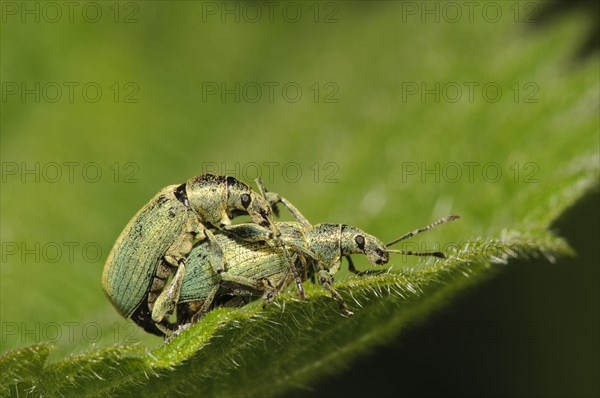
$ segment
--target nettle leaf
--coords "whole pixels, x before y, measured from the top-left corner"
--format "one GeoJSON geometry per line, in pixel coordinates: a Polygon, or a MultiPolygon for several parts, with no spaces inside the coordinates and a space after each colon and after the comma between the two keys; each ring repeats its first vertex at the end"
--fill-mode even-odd
{"type": "MultiPolygon", "coordinates": [[[[178,396],[275,396],[310,384],[350,363],[355,357],[391,339],[442,308],[455,295],[506,267],[512,260],[542,257],[549,260],[573,254],[568,244],[549,228],[566,210],[599,185],[598,128],[598,59],[587,59],[571,64],[572,50],[584,32],[578,16],[528,34],[510,18],[492,24],[479,19],[457,23],[423,23],[418,17],[405,22],[401,2],[382,2],[370,8],[342,6],[343,22],[325,27],[307,22],[301,35],[288,24],[208,24],[199,27],[186,7],[171,8],[177,24],[169,25],[159,9],[148,1],[143,8],[149,28],[126,32],[144,43],[159,24],[164,28],[164,39],[150,41],[164,52],[186,37],[209,37],[207,29],[217,29],[227,42],[214,52],[250,82],[264,66],[262,39],[272,39],[279,56],[269,59],[282,78],[314,83],[313,62],[336,77],[341,103],[327,107],[298,104],[237,104],[224,110],[211,103],[201,110],[187,88],[200,82],[146,82],[160,100],[141,103],[131,138],[118,136],[115,146],[139,153],[141,144],[150,142],[147,155],[153,164],[162,158],[161,181],[177,181],[164,170],[195,170],[197,159],[214,155],[215,148],[225,148],[227,160],[238,161],[238,156],[269,159],[273,151],[294,157],[320,150],[339,167],[341,183],[307,193],[317,185],[289,184],[289,197],[309,203],[298,206],[313,221],[349,222],[338,215],[354,215],[380,237],[404,232],[397,226],[420,227],[451,210],[463,217],[437,233],[448,259],[429,259],[403,265],[396,259],[385,274],[357,278],[341,274],[335,286],[355,315],[342,317],[336,303],[321,286],[305,283],[306,299],[301,302],[291,288],[266,307],[258,301],[237,309],[216,309],[165,345],[102,343],[92,349],[82,342],[80,354],[51,356],[62,347],[42,343],[11,351],[0,357],[0,396],[112,397],[117,396],[171,397],[178,396]],[[504,87],[504,97],[497,102],[483,100],[433,101],[402,97],[407,83],[432,87],[438,82],[494,82],[504,87]],[[435,182],[419,174],[401,174],[404,165],[432,168],[434,164],[472,162],[500,164],[506,178],[492,181],[449,181],[435,182]],[[188,117],[190,121],[176,147],[163,151],[166,132],[188,117]],[[198,124],[214,129],[210,138],[202,140],[191,160],[179,155],[198,136],[198,124]],[[266,128],[265,136],[245,135],[250,124],[266,128]],[[323,139],[329,132],[357,132],[342,139],[323,139]],[[164,97],[180,102],[165,111],[164,97]],[[222,129],[241,132],[233,138],[226,137],[222,129]],[[182,109],[187,114],[173,119],[174,109],[182,109]],[[384,218],[376,203],[388,209],[384,218]],[[248,57],[252,50],[261,57],[248,57]],[[279,132],[276,140],[267,134],[279,132]]],[[[94,269],[73,268],[62,274],[56,268],[39,266],[39,272],[12,266],[3,277],[3,297],[16,297],[34,274],[32,296],[3,305],[3,318],[16,319],[32,307],[43,321],[45,302],[56,300],[64,318],[90,316],[107,326],[115,315],[99,289],[101,264],[94,269]],[[79,283],[65,282],[66,274],[80,276],[79,283]],[[5,284],[5,276],[16,278],[5,284]]],[[[14,139],[3,145],[3,153],[22,148],[17,143],[35,129],[27,123],[43,123],[38,129],[61,124],[59,108],[72,119],[74,136],[61,141],[59,151],[76,152],[66,144],[90,127],[88,108],[75,112],[58,104],[54,111],[32,119],[13,112],[14,139]]],[[[128,195],[110,186],[100,201],[105,209],[69,208],[65,220],[86,214],[81,233],[90,225],[99,225],[128,195]]],[[[179,65],[194,65],[211,77],[207,54],[186,49],[175,57],[174,75],[180,74],[179,65]]],[[[132,69],[155,67],[157,53],[130,55],[130,46],[114,57],[126,59],[132,69]]],[[[3,198],[3,206],[18,206],[41,195],[28,185],[3,198]]],[[[48,196],[48,206],[59,210],[81,200],[65,201],[63,197],[80,195],[61,186],[58,194],[48,196]]],[[[27,215],[20,214],[28,230],[57,233],[27,215]]],[[[71,36],[72,25],[56,26],[47,34],[71,36]]],[[[86,42],[105,43],[104,35],[95,36],[84,28],[86,42]]],[[[98,143],[94,139],[90,149],[80,149],[91,157],[98,143]]],[[[105,227],[107,241],[114,238],[113,227],[105,227]]],[[[103,122],[118,119],[110,108],[103,122]]],[[[17,232],[20,224],[3,213],[17,232]]],[[[139,192],[156,188],[152,180],[139,192]]],[[[148,77],[163,74],[162,69],[148,72],[148,77]]],[[[80,60],[80,71],[92,66],[80,60]]],[[[277,185],[277,191],[288,195],[288,189],[277,185]]],[[[14,46],[6,47],[7,55],[17,51],[14,46]]],[[[7,337],[10,348],[19,345],[7,337]]],[[[36,213],[31,217],[53,217],[36,213]]]]}
{"type": "Polygon", "coordinates": [[[43,369],[48,356],[52,348],[51,344],[38,344],[9,352],[0,357],[0,395],[4,396],[13,395],[17,396],[22,395],[26,395],[27,392],[36,390],[37,381],[38,377],[43,373],[43,369]]]}

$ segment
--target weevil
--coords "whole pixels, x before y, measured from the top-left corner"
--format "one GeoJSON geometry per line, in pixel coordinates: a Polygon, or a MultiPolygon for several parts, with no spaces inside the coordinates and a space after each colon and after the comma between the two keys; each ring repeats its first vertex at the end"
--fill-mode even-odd
{"type": "MultiPolygon", "coordinates": [[[[103,289],[117,311],[126,318],[130,318],[151,333],[165,333],[170,324],[164,320],[174,310],[179,298],[179,289],[185,275],[185,261],[194,244],[207,239],[213,269],[218,274],[227,270],[222,251],[209,228],[227,230],[231,225],[231,219],[237,214],[249,214],[253,221],[255,229],[268,239],[279,238],[272,219],[271,205],[266,201],[265,197],[233,177],[205,174],[192,178],[183,184],[166,186],[144,206],[128,223],[116,241],[105,263],[102,279],[103,289]],[[167,279],[172,275],[172,279],[166,287],[167,279]]],[[[290,258],[289,267],[293,266],[290,258]]],[[[287,254],[286,248],[281,249],[287,254]]]]}
{"type": "MultiPolygon", "coordinates": [[[[281,246],[270,244],[261,240],[264,235],[251,224],[238,224],[236,236],[218,232],[215,237],[220,246],[229,265],[227,274],[216,274],[210,263],[209,249],[206,243],[199,244],[191,252],[188,259],[188,271],[182,283],[177,311],[177,324],[181,327],[194,322],[200,318],[214,306],[239,305],[261,296],[268,302],[285,286],[292,280],[281,246]],[[239,236],[243,236],[245,240],[240,240],[239,236]]],[[[309,226],[299,222],[278,222],[277,226],[285,245],[290,252],[297,271],[304,281],[312,277],[325,287],[338,303],[342,314],[348,316],[353,314],[347,307],[343,299],[333,287],[333,277],[340,268],[342,257],[347,257],[350,271],[358,275],[383,272],[379,270],[358,271],[349,257],[353,254],[365,254],[371,264],[380,265],[388,263],[390,253],[423,256],[446,257],[440,252],[416,252],[389,249],[390,246],[441,224],[458,218],[458,216],[448,216],[420,229],[408,233],[386,245],[379,239],[355,227],[343,224],[334,224],[326,223],[309,226]]]]}

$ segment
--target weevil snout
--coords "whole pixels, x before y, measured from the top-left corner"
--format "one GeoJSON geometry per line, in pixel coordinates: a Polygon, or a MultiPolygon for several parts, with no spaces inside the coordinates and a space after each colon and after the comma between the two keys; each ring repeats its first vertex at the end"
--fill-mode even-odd
{"type": "Polygon", "coordinates": [[[251,217],[253,221],[263,227],[270,228],[271,226],[272,215],[270,207],[266,200],[262,197],[254,194],[251,202],[247,209],[248,213],[251,217]]]}
{"type": "Polygon", "coordinates": [[[389,254],[384,244],[375,238],[373,236],[368,242],[365,248],[365,253],[370,262],[377,265],[382,265],[388,263],[389,259],[389,254]]]}
{"type": "Polygon", "coordinates": [[[230,208],[234,210],[245,212],[251,217],[253,222],[263,227],[269,228],[272,226],[271,209],[269,203],[260,195],[250,189],[247,185],[243,184],[236,180],[235,183],[230,186],[230,208]]]}
{"type": "Polygon", "coordinates": [[[270,227],[270,213],[264,209],[260,211],[260,215],[262,219],[258,222],[261,226],[266,227],[270,227]]]}
{"type": "Polygon", "coordinates": [[[387,251],[379,249],[378,247],[375,251],[375,255],[372,260],[375,264],[380,265],[382,265],[388,263],[389,259],[389,254],[387,251]]]}

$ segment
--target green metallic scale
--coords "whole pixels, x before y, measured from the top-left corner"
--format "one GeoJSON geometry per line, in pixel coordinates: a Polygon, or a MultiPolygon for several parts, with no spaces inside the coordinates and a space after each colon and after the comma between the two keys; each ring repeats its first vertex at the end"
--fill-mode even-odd
{"type": "MultiPolygon", "coordinates": [[[[103,289],[118,312],[126,318],[131,318],[151,333],[166,333],[169,324],[165,319],[174,310],[179,299],[179,290],[186,271],[186,259],[194,244],[206,239],[214,272],[218,274],[224,272],[226,267],[222,251],[209,228],[227,230],[231,227],[231,219],[237,214],[250,214],[256,228],[267,241],[279,235],[271,218],[271,207],[264,197],[255,192],[245,184],[232,177],[204,174],[193,178],[181,185],[172,185],[163,189],[142,208],[125,227],[112,249],[105,264],[102,280],[103,289]],[[167,279],[174,273],[169,285],[165,287],[167,279]]],[[[281,249],[287,255],[286,248],[281,249]]],[[[288,267],[292,266],[290,258],[288,267]]]]}

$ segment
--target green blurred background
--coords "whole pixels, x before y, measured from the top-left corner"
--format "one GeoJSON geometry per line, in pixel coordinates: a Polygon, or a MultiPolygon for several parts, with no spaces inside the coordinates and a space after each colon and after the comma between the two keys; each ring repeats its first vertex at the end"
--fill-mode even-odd
{"type": "MultiPolygon", "coordinates": [[[[441,2],[311,2],[271,3],[157,2],[2,2],[1,40],[2,264],[0,286],[2,335],[0,353],[38,341],[55,341],[53,360],[97,346],[138,341],[152,348],[163,343],[120,318],[101,292],[100,279],[103,263],[116,237],[133,214],[162,187],[210,170],[230,174],[249,182],[260,173],[269,187],[291,199],[311,221],[347,222],[387,240],[451,212],[462,215],[462,220],[424,237],[408,248],[431,250],[534,220],[536,205],[561,171],[578,159],[598,152],[598,115],[597,3],[577,2],[572,8],[535,2],[457,2],[454,9],[441,2]],[[472,179],[464,163],[478,164],[472,179]],[[482,167],[494,165],[487,175],[482,167]],[[492,174],[500,167],[501,179],[492,174]]],[[[403,334],[394,348],[352,364],[350,371],[315,387],[314,395],[361,395],[361,387],[372,383],[380,395],[395,389],[410,396],[450,393],[458,395],[598,395],[598,195],[554,225],[581,254],[558,263],[511,264],[507,273],[463,297],[444,315],[403,334]],[[488,325],[504,334],[497,340],[475,337],[446,338],[456,324],[486,334],[488,325]],[[570,279],[564,277],[574,266],[578,273],[570,279]],[[517,329],[518,339],[503,338],[517,329]]],[[[415,259],[396,258],[394,267],[417,264],[415,259]]]]}

